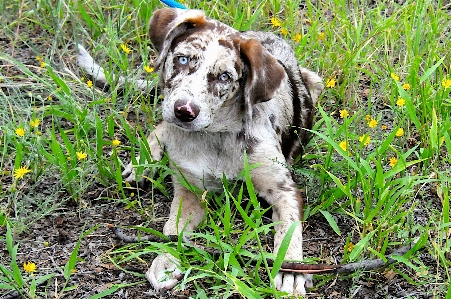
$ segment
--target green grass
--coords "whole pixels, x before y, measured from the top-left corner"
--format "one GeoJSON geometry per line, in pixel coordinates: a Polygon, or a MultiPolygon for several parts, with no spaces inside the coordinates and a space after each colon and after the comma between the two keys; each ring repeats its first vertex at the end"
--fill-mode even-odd
{"type": "MultiPolygon", "coordinates": [[[[205,10],[207,14],[241,30],[264,30],[282,34],[292,44],[301,65],[316,71],[327,81],[337,83],[325,89],[318,104],[316,123],[312,131],[312,138],[300,163],[293,167],[306,191],[307,199],[305,218],[323,217],[351,250],[340,253],[343,263],[384,256],[401,245],[418,239],[418,249],[431,255],[437,266],[424,265],[418,252],[409,252],[390,268],[420,290],[424,284],[435,298],[451,298],[450,228],[451,148],[451,80],[451,20],[449,3],[445,11],[443,1],[415,1],[399,5],[390,1],[378,1],[376,5],[361,1],[306,1],[299,10],[299,1],[185,1],[186,6],[205,10]],[[336,219],[344,220],[353,230],[345,233],[336,219]],[[427,222],[418,222],[414,213],[421,213],[427,222]],[[271,17],[279,19],[282,26],[272,26],[271,17]],[[341,110],[347,110],[350,115],[340,118],[341,110]],[[368,127],[371,119],[378,122],[374,128],[368,127]]],[[[120,175],[123,164],[119,158],[124,152],[149,154],[144,137],[160,118],[158,96],[144,96],[126,84],[120,91],[111,76],[111,90],[89,87],[75,64],[73,43],[78,42],[88,47],[97,61],[102,62],[108,74],[125,74],[130,78],[147,78],[150,86],[156,86],[156,75],[145,71],[155,57],[147,38],[147,25],[152,12],[162,5],[157,1],[80,1],[11,0],[0,3],[0,34],[11,50],[0,51],[0,88],[0,224],[7,233],[0,241],[7,244],[9,256],[0,258],[0,286],[18,289],[24,297],[35,298],[36,286],[16,263],[17,245],[13,244],[13,236],[28,229],[30,224],[47,215],[68,201],[79,201],[90,185],[98,183],[110,189],[110,200],[121,200],[147,216],[154,213],[142,210],[139,200],[130,198],[120,175]],[[40,196],[39,187],[48,180],[54,182],[48,189],[50,196],[40,196]],[[13,172],[22,166],[30,170],[23,178],[14,179],[13,172]],[[126,55],[120,45],[126,45],[133,51],[126,55]],[[24,130],[23,137],[17,134],[18,127],[24,130]],[[122,141],[119,145],[112,145],[115,139],[122,141]]],[[[272,272],[264,266],[261,240],[273,227],[261,221],[262,210],[251,192],[248,198],[241,192],[231,192],[233,182],[224,182],[224,193],[207,195],[205,204],[209,213],[204,224],[193,236],[197,241],[223,251],[219,259],[196,247],[178,251],[183,244],[135,244],[117,250],[109,255],[118,266],[143,254],[166,251],[178,256],[187,273],[181,287],[190,282],[196,287],[198,297],[227,296],[238,293],[250,298],[262,297],[275,292],[269,278],[272,272]],[[258,255],[264,273],[243,266],[243,258],[258,255]]],[[[171,173],[165,162],[150,165],[160,174],[153,180],[153,186],[169,196],[164,178],[171,173]]],[[[316,276],[315,287],[326,284],[330,277],[316,276]]],[[[252,186],[238,184],[235,189],[252,191],[252,186]]],[[[355,273],[350,279],[357,281],[364,273],[355,273]]],[[[76,252],[71,259],[70,270],[76,258],[76,252]]],[[[65,279],[71,274],[65,268],[65,279]]],[[[51,275],[35,279],[50,279],[51,275]]],[[[312,262],[322,262],[312,257],[312,262]]]]}

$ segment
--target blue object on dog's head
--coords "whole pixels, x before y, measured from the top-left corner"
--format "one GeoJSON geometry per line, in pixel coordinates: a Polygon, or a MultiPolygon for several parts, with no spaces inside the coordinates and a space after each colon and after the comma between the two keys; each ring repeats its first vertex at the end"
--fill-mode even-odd
{"type": "Polygon", "coordinates": [[[159,0],[162,2],[172,8],[188,9],[186,7],[176,1],[172,0],[159,0]]]}

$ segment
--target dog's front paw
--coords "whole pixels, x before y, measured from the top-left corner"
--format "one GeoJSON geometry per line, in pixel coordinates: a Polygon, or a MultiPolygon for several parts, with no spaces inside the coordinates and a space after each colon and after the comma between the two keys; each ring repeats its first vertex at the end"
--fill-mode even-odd
{"type": "Polygon", "coordinates": [[[301,295],[305,296],[306,292],[305,287],[312,287],[312,275],[306,274],[295,274],[279,272],[275,278],[274,281],[276,288],[281,291],[296,295],[301,295]]]}
{"type": "Polygon", "coordinates": [[[169,290],[173,288],[183,277],[183,273],[179,270],[176,263],[176,260],[173,256],[166,254],[160,255],[155,258],[152,263],[151,266],[145,275],[147,279],[157,291],[164,290],[169,290]]]}
{"type": "Polygon", "coordinates": [[[122,171],[122,176],[125,182],[131,183],[138,182],[140,187],[143,187],[145,183],[145,177],[149,175],[149,169],[145,169],[143,172],[142,176],[137,178],[136,176],[135,169],[131,161],[125,168],[123,172],[122,171]]]}

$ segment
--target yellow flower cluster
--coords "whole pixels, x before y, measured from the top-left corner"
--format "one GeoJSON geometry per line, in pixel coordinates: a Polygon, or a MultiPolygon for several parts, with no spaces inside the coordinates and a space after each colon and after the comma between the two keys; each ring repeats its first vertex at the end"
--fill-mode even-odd
{"type": "Polygon", "coordinates": [[[340,118],[347,118],[349,116],[349,112],[345,109],[343,109],[339,111],[340,113],[340,118]]]}
{"type": "Polygon", "coordinates": [[[344,140],[339,143],[339,147],[344,151],[346,152],[348,147],[347,141],[345,140],[344,140]]]}
{"type": "Polygon", "coordinates": [[[129,54],[133,51],[125,44],[121,44],[120,46],[122,50],[125,54],[129,54]]]}
{"type": "Polygon", "coordinates": [[[389,164],[392,168],[393,167],[397,164],[398,160],[396,157],[391,157],[389,160],[389,164]]]}
{"type": "Polygon", "coordinates": [[[25,272],[30,273],[32,273],[36,271],[36,264],[32,262],[24,262],[23,267],[25,271],[25,272]]]}
{"type": "Polygon", "coordinates": [[[16,180],[23,178],[27,173],[31,172],[31,170],[29,170],[28,166],[23,166],[16,169],[14,169],[14,173],[13,175],[16,180]]]}
{"type": "Polygon", "coordinates": [[[396,131],[395,136],[397,137],[401,137],[404,135],[404,131],[403,128],[400,128],[396,131]]]}
{"type": "Polygon", "coordinates": [[[404,106],[406,101],[401,97],[399,97],[396,102],[397,106],[402,107],[404,106]]]}
{"type": "Polygon", "coordinates": [[[327,88],[331,88],[335,87],[336,83],[337,82],[335,78],[331,78],[327,80],[326,85],[327,88]]]}
{"type": "Polygon", "coordinates": [[[376,119],[372,118],[368,121],[368,126],[371,128],[376,128],[378,124],[378,121],[376,119]]]}
{"type": "Polygon", "coordinates": [[[37,54],[36,59],[39,63],[41,68],[45,68],[46,67],[46,63],[44,62],[43,57],[42,57],[38,55],[37,54]]]}
{"type": "MultiPolygon", "coordinates": [[[[289,33],[289,32],[286,27],[282,27],[282,21],[278,18],[274,16],[270,18],[270,21],[272,25],[272,28],[280,28],[280,32],[283,36],[287,37],[289,33]]],[[[298,43],[302,39],[302,35],[300,33],[296,33],[293,37],[292,35],[292,40],[298,43]]]]}
{"type": "Polygon", "coordinates": [[[451,79],[447,78],[449,79],[443,79],[441,83],[442,83],[442,86],[446,89],[451,88],[451,79]]]}
{"type": "Polygon", "coordinates": [[[25,131],[22,127],[18,127],[15,131],[16,135],[18,135],[20,137],[24,137],[25,133],[25,131]]]}
{"type": "Polygon", "coordinates": [[[390,75],[393,80],[398,81],[400,80],[400,78],[396,73],[392,72],[391,73],[390,75]]]}
{"type": "Polygon", "coordinates": [[[38,119],[31,119],[29,123],[32,128],[36,128],[40,125],[41,121],[38,119]]]}
{"type": "Polygon", "coordinates": [[[151,67],[146,65],[146,66],[143,67],[144,69],[147,73],[151,73],[154,72],[154,68],[151,67]]]}
{"type": "Polygon", "coordinates": [[[87,154],[81,151],[77,151],[79,152],[76,152],[76,154],[78,161],[80,161],[87,158],[87,154]]]}

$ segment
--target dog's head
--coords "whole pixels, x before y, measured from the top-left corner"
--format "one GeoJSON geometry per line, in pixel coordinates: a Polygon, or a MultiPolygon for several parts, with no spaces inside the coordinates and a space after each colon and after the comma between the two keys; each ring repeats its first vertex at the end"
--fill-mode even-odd
{"type": "Polygon", "coordinates": [[[215,20],[207,18],[202,10],[185,10],[164,8],[156,11],[151,18],[149,32],[151,42],[159,53],[155,66],[160,70],[160,86],[163,91],[164,100],[162,105],[163,111],[163,118],[167,121],[189,130],[228,131],[240,130],[244,116],[251,117],[253,105],[271,99],[286,75],[283,67],[262,45],[258,40],[245,38],[236,30],[215,20]]]}

